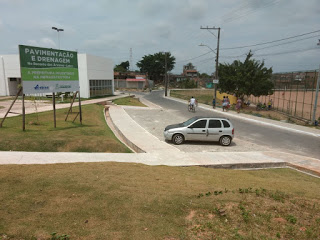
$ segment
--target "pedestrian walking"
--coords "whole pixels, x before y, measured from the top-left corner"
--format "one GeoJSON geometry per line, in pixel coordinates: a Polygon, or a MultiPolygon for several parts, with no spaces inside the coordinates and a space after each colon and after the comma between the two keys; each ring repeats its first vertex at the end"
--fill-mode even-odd
{"type": "Polygon", "coordinates": [[[272,106],[272,99],[269,99],[268,104],[268,110],[271,110],[272,106]]]}
{"type": "Polygon", "coordinates": [[[237,114],[238,113],[240,113],[240,109],[241,109],[242,102],[240,98],[238,98],[236,105],[237,114]]]}
{"type": "Polygon", "coordinates": [[[227,107],[227,111],[230,107],[230,98],[229,100],[228,96],[226,96],[227,107]]]}
{"type": "Polygon", "coordinates": [[[224,112],[227,108],[227,104],[228,104],[225,96],[223,96],[222,104],[222,108],[224,112]]]}

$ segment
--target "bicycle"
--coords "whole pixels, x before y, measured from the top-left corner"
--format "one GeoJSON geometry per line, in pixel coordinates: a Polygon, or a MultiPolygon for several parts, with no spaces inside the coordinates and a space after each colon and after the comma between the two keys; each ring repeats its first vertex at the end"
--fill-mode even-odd
{"type": "Polygon", "coordinates": [[[193,104],[188,104],[188,111],[191,112],[195,112],[195,105],[193,104]]]}

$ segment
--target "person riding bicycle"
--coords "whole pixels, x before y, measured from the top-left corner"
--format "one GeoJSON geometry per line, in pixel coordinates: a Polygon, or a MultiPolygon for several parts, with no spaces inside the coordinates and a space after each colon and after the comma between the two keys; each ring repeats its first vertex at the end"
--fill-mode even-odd
{"type": "Polygon", "coordinates": [[[189,101],[189,106],[193,107],[195,110],[196,103],[197,105],[197,100],[192,96],[190,100],[189,101]]]}

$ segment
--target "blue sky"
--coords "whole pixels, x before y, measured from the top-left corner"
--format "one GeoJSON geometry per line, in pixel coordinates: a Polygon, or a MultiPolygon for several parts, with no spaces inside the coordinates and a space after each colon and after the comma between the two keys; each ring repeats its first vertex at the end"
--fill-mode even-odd
{"type": "Polygon", "coordinates": [[[246,53],[252,48],[256,60],[265,61],[266,66],[273,67],[274,72],[278,72],[319,69],[320,60],[320,48],[317,44],[320,38],[320,24],[320,5],[318,0],[303,1],[299,0],[175,0],[96,0],[89,1],[78,0],[0,0],[0,54],[17,54],[19,44],[53,48],[58,48],[58,33],[51,28],[54,26],[65,30],[59,33],[61,49],[71,50],[110,58],[117,64],[130,59],[130,48],[132,48],[132,68],[137,69],[136,64],[144,55],[153,54],[160,51],[170,51],[172,55],[176,57],[176,66],[172,72],[181,74],[183,65],[192,62],[200,72],[211,73],[215,71],[214,59],[215,55],[210,49],[216,50],[217,42],[217,31],[200,30],[200,27],[221,27],[220,55],[219,62],[230,63],[237,59],[243,60],[246,53]],[[258,44],[304,34],[311,32],[315,33],[269,44],[265,44],[247,48],[224,49],[258,44]],[[209,47],[200,47],[201,42],[209,47]]]}

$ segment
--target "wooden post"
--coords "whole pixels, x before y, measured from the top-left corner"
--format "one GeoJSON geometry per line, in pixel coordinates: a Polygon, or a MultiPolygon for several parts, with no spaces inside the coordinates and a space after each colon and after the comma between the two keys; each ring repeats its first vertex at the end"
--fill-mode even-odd
{"type": "Polygon", "coordinates": [[[80,91],[78,92],[79,96],[79,106],[80,120],[80,124],[82,124],[82,115],[81,102],[80,95],[80,91]]]}
{"type": "Polygon", "coordinates": [[[77,92],[73,94],[73,96],[72,100],[70,104],[70,107],[68,111],[67,115],[65,119],[65,121],[67,121],[69,114],[72,113],[72,107],[77,95],[78,91],[75,91],[77,92]]]}
{"type": "Polygon", "coordinates": [[[53,105],[54,119],[54,128],[56,128],[56,115],[55,100],[55,95],[54,91],[52,95],[53,99],[53,105]]]}
{"type": "Polygon", "coordinates": [[[22,90],[22,89],[21,87],[16,95],[15,99],[14,100],[7,111],[0,124],[0,129],[2,127],[3,123],[5,120],[7,116],[14,104],[20,94],[22,90]]]}
{"type": "Polygon", "coordinates": [[[22,94],[22,111],[23,117],[22,115],[23,121],[23,125],[22,128],[24,132],[25,130],[25,106],[24,102],[25,98],[25,94],[22,94]]]}

